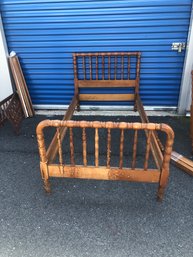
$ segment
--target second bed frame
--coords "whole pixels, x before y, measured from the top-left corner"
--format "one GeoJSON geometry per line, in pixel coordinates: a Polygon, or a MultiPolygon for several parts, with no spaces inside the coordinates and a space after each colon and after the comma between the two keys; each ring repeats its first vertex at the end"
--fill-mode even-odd
{"type": "Polygon", "coordinates": [[[39,123],[37,127],[37,138],[39,147],[40,159],[40,168],[45,190],[50,193],[50,185],[49,178],[54,177],[92,179],[113,180],[123,180],[141,182],[159,183],[157,195],[158,200],[162,200],[164,191],[167,184],[169,173],[169,166],[174,136],[173,130],[167,124],[160,124],[150,123],[144,109],[139,93],[140,65],[140,52],[116,52],[114,53],[76,53],[73,55],[74,75],[75,93],[71,103],[63,119],[64,120],[45,120],[39,123]],[[71,120],[75,109],[80,110],[80,101],[114,101],[130,101],[134,103],[134,110],[139,112],[142,123],[110,122],[88,121],[75,121],[71,120]],[[130,167],[124,167],[123,163],[124,151],[124,142],[127,130],[132,130],[134,135],[132,141],[132,159],[130,167]],[[118,149],[119,163],[117,167],[111,167],[111,157],[112,130],[120,129],[120,141],[118,149]],[[143,167],[137,167],[137,158],[138,132],[141,130],[145,132],[146,149],[144,155],[144,160],[143,167]],[[82,133],[81,139],[82,143],[81,147],[82,151],[82,164],[76,164],[74,145],[74,133],[75,128],[81,129],[82,133]],[[106,130],[107,139],[106,140],[106,166],[100,166],[99,141],[99,131],[102,129],[106,130]],[[94,165],[88,165],[87,142],[87,129],[94,129],[94,165]],[[64,163],[62,143],[67,133],[69,130],[70,158],[70,163],[64,163]],[[52,127],[56,128],[56,132],[48,148],[46,149],[43,129],[47,127],[52,127]],[[157,131],[163,131],[166,135],[166,139],[165,146],[162,145],[157,135],[157,131]],[[150,153],[152,154],[156,168],[149,168],[149,161],[150,153]],[[121,94],[111,93],[111,89],[118,90],[127,89],[128,93],[121,94]],[[109,90],[110,93],[100,94],[95,92],[99,88],[109,90]],[[56,156],[58,156],[59,163],[55,163],[56,156]],[[89,93],[94,89],[94,93],[89,93]],[[90,90],[88,94],[86,90],[90,90]]]}

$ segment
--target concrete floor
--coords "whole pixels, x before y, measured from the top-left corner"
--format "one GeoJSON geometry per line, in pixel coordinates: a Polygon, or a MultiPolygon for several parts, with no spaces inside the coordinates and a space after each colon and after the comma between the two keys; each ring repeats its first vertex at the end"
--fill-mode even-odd
{"type": "MultiPolygon", "coordinates": [[[[0,257],[26,257],[30,256],[47,257],[63,256],[68,257],[105,257],[110,256],[119,257],[152,257],[193,257],[193,178],[172,165],[169,182],[163,203],[158,203],[155,199],[157,185],[124,182],[65,179],[52,179],[53,194],[47,196],[43,190],[39,169],[39,158],[35,132],[35,128],[39,121],[45,119],[47,116],[37,116],[33,118],[24,120],[20,136],[15,136],[9,123],[0,129],[0,169],[1,173],[0,182],[0,257]]],[[[192,159],[189,135],[189,118],[177,117],[150,117],[151,121],[169,123],[173,128],[176,134],[174,150],[192,159]]],[[[106,117],[84,117],[85,119],[112,120],[129,120],[125,117],[106,117]]],[[[76,116],[75,119],[84,119],[83,117],[76,116]]],[[[133,121],[136,117],[130,117],[129,121],[133,121]]]]}

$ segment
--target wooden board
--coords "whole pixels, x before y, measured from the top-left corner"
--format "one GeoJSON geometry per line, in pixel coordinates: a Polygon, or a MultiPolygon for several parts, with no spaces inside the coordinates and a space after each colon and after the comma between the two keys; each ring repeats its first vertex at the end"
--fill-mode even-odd
{"type": "Polygon", "coordinates": [[[187,158],[186,158],[182,155],[174,151],[172,153],[171,160],[172,158],[172,163],[174,163],[177,167],[181,169],[190,175],[193,176],[193,161],[192,161],[187,158]]]}
{"type": "Polygon", "coordinates": [[[130,101],[134,100],[134,96],[136,95],[132,94],[79,94],[79,100],[82,101],[130,101]]]}
{"type": "Polygon", "coordinates": [[[116,87],[120,88],[135,87],[136,84],[136,80],[78,80],[78,87],[81,88],[114,88],[116,87]]]}
{"type": "Polygon", "coordinates": [[[31,99],[29,93],[24,76],[20,65],[18,57],[17,57],[15,52],[12,52],[9,58],[9,61],[12,73],[17,91],[22,107],[24,114],[25,118],[34,116],[35,113],[33,108],[31,99]]]}
{"type": "Polygon", "coordinates": [[[64,165],[66,166],[61,167],[58,165],[50,164],[52,165],[48,165],[48,170],[50,178],[51,177],[64,177],[86,179],[108,180],[123,180],[130,181],[145,182],[156,183],[159,181],[160,173],[158,170],[151,170],[145,171],[142,169],[137,169],[133,170],[129,169],[124,169],[100,167],[86,166],[88,167],[78,166],[73,166],[75,167],[64,165]]]}

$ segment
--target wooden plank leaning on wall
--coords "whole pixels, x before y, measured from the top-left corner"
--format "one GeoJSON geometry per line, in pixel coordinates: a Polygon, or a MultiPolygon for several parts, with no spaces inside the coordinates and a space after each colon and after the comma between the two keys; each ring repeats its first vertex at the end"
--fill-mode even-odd
{"type": "Polygon", "coordinates": [[[21,68],[19,60],[15,52],[11,52],[9,59],[11,70],[14,80],[17,91],[22,107],[25,118],[29,117],[33,117],[35,113],[33,108],[31,99],[29,93],[24,76],[21,68]]]}

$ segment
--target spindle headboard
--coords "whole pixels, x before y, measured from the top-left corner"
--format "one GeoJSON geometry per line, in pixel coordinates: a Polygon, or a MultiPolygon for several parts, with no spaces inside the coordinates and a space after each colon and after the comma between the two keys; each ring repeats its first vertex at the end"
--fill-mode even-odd
{"type": "Polygon", "coordinates": [[[139,91],[140,64],[140,52],[115,52],[111,53],[107,52],[101,52],[99,53],[74,53],[73,56],[74,74],[75,94],[78,101],[134,101],[139,91]],[[133,88],[133,92],[125,94],[116,94],[108,93],[102,94],[80,93],[79,90],[81,88],[133,88]]]}

